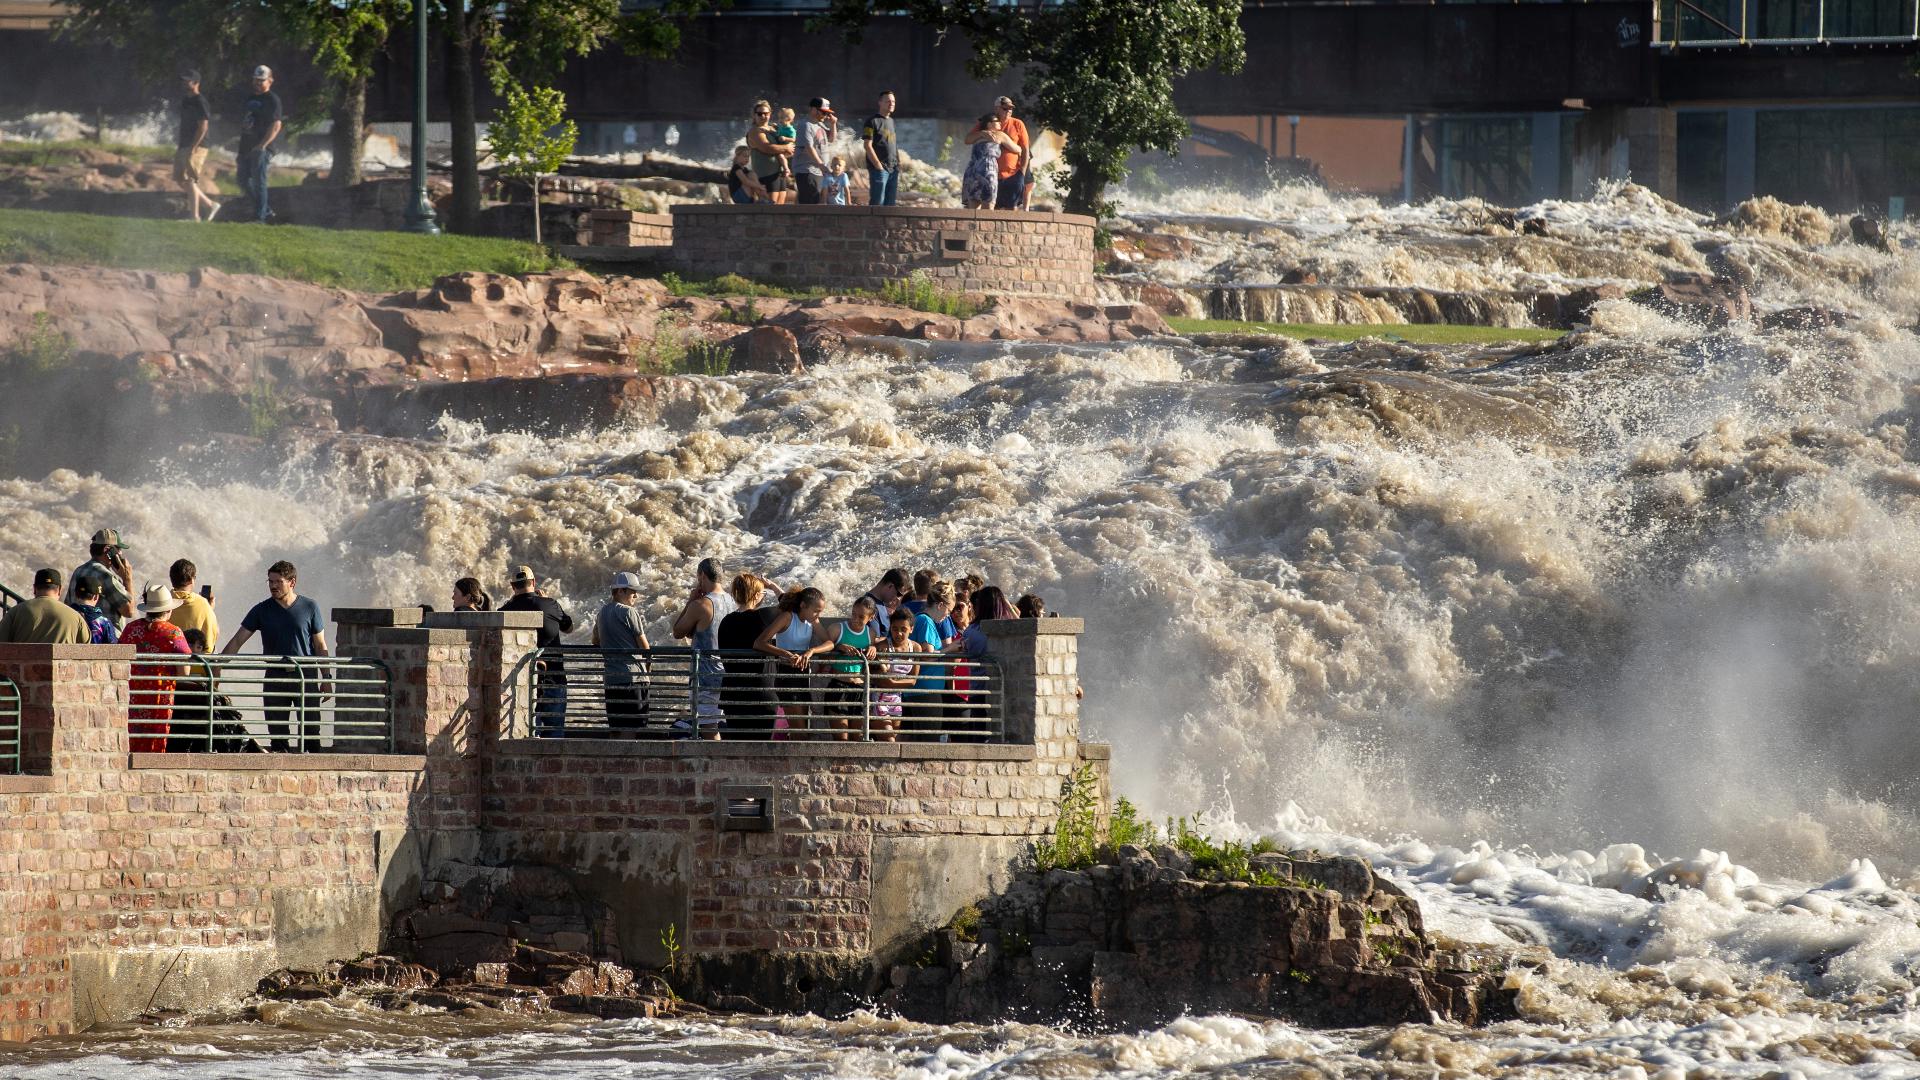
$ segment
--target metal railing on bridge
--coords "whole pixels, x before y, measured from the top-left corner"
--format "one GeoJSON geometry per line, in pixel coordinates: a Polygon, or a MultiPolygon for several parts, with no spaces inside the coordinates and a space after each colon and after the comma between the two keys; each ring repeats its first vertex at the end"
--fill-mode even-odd
{"type": "Polygon", "coordinates": [[[1655,46],[1673,49],[1758,46],[1881,45],[1920,43],[1920,0],[1670,0],[1655,0],[1655,46]]]}
{"type": "Polygon", "coordinates": [[[18,687],[12,680],[0,675],[0,775],[14,775],[22,772],[22,696],[18,687]]]}
{"type": "Polygon", "coordinates": [[[265,752],[314,753],[391,753],[394,748],[391,671],[378,660],[336,657],[140,654],[135,656],[130,689],[130,732],[135,752],[212,753],[265,752]],[[171,715],[163,720],[154,715],[164,706],[171,715]]]}
{"type": "Polygon", "coordinates": [[[698,651],[678,646],[631,652],[567,647],[530,652],[511,674],[504,689],[507,733],[512,737],[634,739],[688,737],[720,720],[724,739],[1000,742],[1004,733],[1004,679],[994,658],[927,653],[879,653],[871,660],[847,656],[824,656],[802,671],[763,653],[748,651],[698,651]]]}

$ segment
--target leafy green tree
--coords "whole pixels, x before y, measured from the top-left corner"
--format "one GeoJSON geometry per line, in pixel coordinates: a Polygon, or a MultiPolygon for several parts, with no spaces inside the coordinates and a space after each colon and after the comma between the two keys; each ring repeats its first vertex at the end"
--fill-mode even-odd
{"type": "Polygon", "coordinates": [[[1022,93],[1032,120],[1062,133],[1067,209],[1107,217],[1113,206],[1103,198],[1107,188],[1126,177],[1126,160],[1135,150],[1174,152],[1190,128],[1173,101],[1173,81],[1205,67],[1237,73],[1245,59],[1245,36],[1238,23],[1242,0],[1068,0],[1031,6],[982,0],[834,0],[824,21],[844,28],[854,40],[873,14],[895,11],[940,30],[964,32],[974,48],[969,70],[978,79],[995,79],[1013,65],[1026,66],[1022,93]]]}
{"type": "Polygon", "coordinates": [[[384,50],[392,30],[405,28],[413,10],[410,0],[269,0],[268,6],[294,36],[312,50],[313,62],[330,78],[329,108],[332,162],[328,181],[335,186],[353,186],[363,179],[367,87],[376,58],[384,50]]]}
{"type": "Polygon", "coordinates": [[[489,139],[503,175],[527,180],[532,190],[535,243],[541,243],[539,179],[543,175],[553,173],[573,150],[578,136],[577,124],[565,118],[565,96],[555,88],[537,86],[526,88],[514,82],[504,86],[504,102],[489,127],[489,139]]]}
{"type": "Polygon", "coordinates": [[[550,85],[569,62],[612,43],[631,56],[666,57],[679,48],[679,20],[726,0],[669,0],[657,6],[624,10],[621,0],[506,0],[487,4],[472,0],[441,0],[446,38],[445,88],[452,128],[452,228],[469,232],[478,218],[480,194],[476,129],[477,120],[475,63],[478,59],[496,93],[503,93],[510,82],[550,85]]]}

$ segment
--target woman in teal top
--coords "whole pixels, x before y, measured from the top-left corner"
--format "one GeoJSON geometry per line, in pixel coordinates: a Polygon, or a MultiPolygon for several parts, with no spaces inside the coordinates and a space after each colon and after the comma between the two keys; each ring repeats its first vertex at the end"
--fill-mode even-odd
{"type": "Polygon", "coordinates": [[[824,665],[830,673],[831,681],[827,694],[827,712],[830,726],[839,732],[837,739],[846,741],[859,718],[864,715],[866,692],[863,670],[876,654],[872,622],[876,608],[872,597],[863,595],[851,608],[831,651],[835,658],[824,665]]]}
{"type": "MultiPolygon", "coordinates": [[[[906,697],[906,717],[903,726],[906,731],[930,733],[908,737],[919,741],[934,741],[941,737],[933,733],[944,727],[949,712],[947,705],[958,705],[947,664],[922,663],[914,692],[906,697]]],[[[913,640],[925,646],[929,653],[941,653],[950,641],[941,634],[940,626],[952,613],[954,598],[953,584],[939,581],[931,586],[924,609],[914,619],[913,640]]]]}

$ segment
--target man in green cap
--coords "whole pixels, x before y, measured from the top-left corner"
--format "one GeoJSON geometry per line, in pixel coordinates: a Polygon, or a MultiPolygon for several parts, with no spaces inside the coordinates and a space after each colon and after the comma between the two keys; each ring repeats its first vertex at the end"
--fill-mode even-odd
{"type": "Polygon", "coordinates": [[[93,535],[90,547],[90,560],[75,569],[69,581],[66,601],[72,605],[77,599],[72,586],[83,578],[97,582],[100,587],[99,607],[114,620],[116,629],[122,629],[133,615],[131,567],[124,555],[126,549],[116,529],[101,529],[93,535]]]}

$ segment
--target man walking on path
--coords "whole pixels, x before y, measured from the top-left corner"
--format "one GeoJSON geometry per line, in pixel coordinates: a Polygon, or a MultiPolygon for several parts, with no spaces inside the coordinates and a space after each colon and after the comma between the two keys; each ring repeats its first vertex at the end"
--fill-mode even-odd
{"type": "MultiPolygon", "coordinates": [[[[297,569],[289,562],[281,559],[269,568],[267,578],[269,597],[255,605],[243,619],[242,626],[222,652],[237,655],[256,632],[262,636],[262,655],[273,657],[329,657],[320,608],[313,600],[297,595],[297,569]]],[[[277,665],[266,668],[262,689],[264,709],[274,752],[289,752],[300,748],[302,738],[315,734],[306,731],[308,712],[317,713],[319,703],[331,694],[331,687],[322,679],[310,690],[299,667],[277,665]]]]}
{"type": "Polygon", "coordinates": [[[271,219],[268,197],[268,170],[274,144],[283,127],[283,113],[280,98],[272,92],[273,72],[268,66],[260,65],[254,69],[252,80],[253,93],[244,102],[238,157],[239,181],[244,191],[254,200],[256,220],[264,224],[271,219]]]}
{"type": "Polygon", "coordinates": [[[863,138],[869,174],[869,206],[896,206],[899,173],[899,163],[893,116],[896,105],[896,94],[888,89],[878,96],[875,113],[866,120],[863,129],[863,138]]]}
{"type": "Polygon", "coordinates": [[[0,643],[87,644],[91,642],[91,634],[82,616],[60,598],[62,583],[58,570],[46,568],[36,571],[33,582],[33,598],[12,606],[0,620],[0,643]]]}
{"type": "MultiPolygon", "coordinates": [[[[563,643],[563,635],[573,629],[574,621],[553,598],[544,595],[530,566],[522,565],[515,568],[509,582],[513,596],[498,609],[504,611],[535,611],[543,615],[542,625],[536,632],[536,647],[543,650],[559,648],[563,643]]],[[[564,724],[567,698],[567,686],[563,660],[556,655],[540,661],[537,673],[538,699],[535,715],[536,734],[558,735],[564,724]]]]}
{"type": "Polygon", "coordinates": [[[797,129],[792,160],[792,169],[797,191],[797,203],[804,205],[816,205],[821,203],[821,180],[826,171],[828,146],[837,135],[837,122],[827,98],[813,98],[809,105],[809,116],[797,129]]]}
{"type": "Polygon", "coordinates": [[[95,581],[100,587],[100,606],[114,622],[116,629],[122,629],[133,615],[131,568],[124,554],[126,550],[117,531],[112,529],[101,529],[94,534],[90,543],[90,560],[75,569],[68,583],[67,603],[74,603],[78,597],[72,589],[82,579],[95,581]]]}
{"type": "Polygon", "coordinates": [[[202,203],[208,208],[206,220],[211,221],[220,207],[202,188],[201,182],[208,153],[206,141],[210,125],[210,112],[201,93],[201,79],[198,71],[189,69],[180,74],[185,94],[179,105],[179,123],[173,176],[187,194],[190,215],[194,221],[201,221],[202,203]]]}

